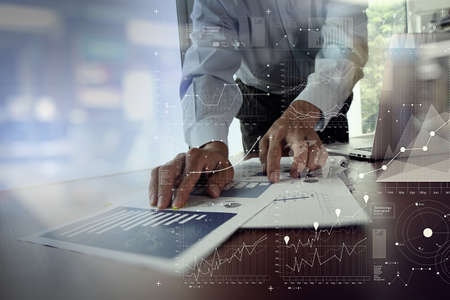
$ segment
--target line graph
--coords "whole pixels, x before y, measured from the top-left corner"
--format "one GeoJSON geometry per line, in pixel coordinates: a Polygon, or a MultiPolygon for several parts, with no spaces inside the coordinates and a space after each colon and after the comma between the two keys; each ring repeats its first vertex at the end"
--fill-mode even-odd
{"type": "Polygon", "coordinates": [[[408,265],[401,266],[397,261],[393,264],[386,264],[375,266],[377,270],[377,273],[375,281],[382,283],[384,283],[388,286],[397,287],[399,286],[404,287],[408,287],[413,282],[420,282],[420,284],[424,284],[423,281],[425,278],[429,278],[432,280],[443,279],[439,276],[443,275],[439,271],[434,268],[430,266],[427,267],[423,266],[406,266],[408,265]]]}
{"type": "Polygon", "coordinates": [[[299,250],[301,248],[309,247],[309,248],[313,247],[315,243],[319,242],[322,234],[326,234],[328,238],[332,235],[334,227],[338,224],[334,225],[328,229],[322,229],[318,231],[316,230],[313,237],[309,237],[303,242],[301,238],[298,239],[296,244],[293,243],[286,245],[286,248],[293,248],[296,254],[299,250]]]}
{"type": "MultiPolygon", "coordinates": [[[[353,255],[361,244],[367,240],[367,236],[361,240],[352,246],[347,246],[343,241],[340,248],[340,252],[338,255],[334,254],[324,260],[320,257],[318,248],[315,248],[313,257],[312,261],[302,258],[298,259],[298,257],[294,257],[294,263],[291,267],[288,263],[285,267],[292,271],[296,271],[300,273],[304,265],[308,266],[312,268],[317,264],[321,266],[331,261],[335,260],[341,263],[345,252],[349,256],[353,255]]],[[[296,252],[297,253],[298,249],[296,252]]]]}
{"type": "Polygon", "coordinates": [[[380,171],[386,171],[391,164],[397,159],[397,157],[403,153],[408,152],[420,151],[424,152],[424,153],[429,151],[429,145],[433,138],[436,137],[440,130],[441,130],[445,127],[450,123],[450,120],[448,120],[445,122],[440,126],[436,129],[429,132],[429,136],[426,143],[421,147],[413,147],[411,148],[401,147],[398,153],[391,158],[387,163],[382,165],[381,167],[367,172],[363,172],[358,175],[360,179],[364,179],[365,176],[372,173],[376,173],[380,171]]]}
{"type": "Polygon", "coordinates": [[[301,112],[297,110],[292,106],[293,111],[292,113],[294,116],[289,120],[298,120],[317,119],[322,117],[326,119],[327,119],[340,116],[345,116],[345,114],[339,112],[342,108],[343,110],[346,106],[350,106],[346,103],[341,107],[337,105],[335,105],[327,111],[320,112],[318,113],[310,112],[304,113],[306,112],[301,112]]]}
{"type": "Polygon", "coordinates": [[[305,232],[285,231],[281,233],[284,237],[284,242],[279,243],[278,258],[281,278],[286,282],[294,283],[315,282],[361,282],[370,280],[367,263],[367,235],[362,229],[357,227],[337,228],[333,227],[319,230],[316,223],[314,232],[305,232]]]}
{"type": "Polygon", "coordinates": [[[402,286],[407,287],[410,283],[417,272],[432,272],[432,268],[428,267],[427,268],[419,267],[412,267],[410,271],[408,276],[404,276],[403,278],[400,271],[394,272],[396,273],[390,277],[392,278],[385,278],[386,281],[388,286],[394,285],[398,281],[402,286]]]}
{"type": "MultiPolygon", "coordinates": [[[[208,258],[202,259],[195,264],[184,276],[186,282],[195,283],[216,281],[214,280],[224,281],[231,280],[235,277],[243,278],[248,277],[261,279],[267,277],[267,272],[265,269],[265,264],[256,263],[259,259],[258,255],[264,247],[264,243],[268,238],[267,234],[264,234],[252,242],[241,241],[236,247],[231,247],[224,249],[215,249],[214,251],[208,258]]],[[[266,260],[265,254],[261,256],[266,260]]]]}

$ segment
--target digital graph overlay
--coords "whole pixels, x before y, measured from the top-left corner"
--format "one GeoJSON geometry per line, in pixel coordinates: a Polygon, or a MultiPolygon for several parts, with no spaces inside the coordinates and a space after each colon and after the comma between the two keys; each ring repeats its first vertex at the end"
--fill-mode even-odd
{"type": "Polygon", "coordinates": [[[269,96],[271,93],[242,93],[240,89],[238,84],[224,84],[220,92],[216,94],[210,99],[210,103],[204,100],[200,94],[185,94],[185,98],[189,97],[199,100],[200,104],[206,107],[213,108],[217,107],[221,104],[222,100],[227,101],[227,106],[231,107],[233,105],[237,98],[244,96],[269,96]],[[227,90],[231,90],[233,97],[231,100],[227,96],[227,90]]]}
{"type": "Polygon", "coordinates": [[[445,283],[450,284],[450,241],[446,242],[440,249],[435,257],[435,262],[437,270],[436,273],[445,283]]]}
{"type": "Polygon", "coordinates": [[[388,286],[399,286],[407,287],[414,283],[420,282],[421,279],[426,278],[432,278],[432,280],[439,277],[439,272],[436,273],[433,268],[429,267],[405,267],[401,268],[397,263],[395,264],[385,264],[381,266],[377,266],[380,271],[380,278],[377,277],[377,281],[382,281],[388,286]]]}
{"type": "Polygon", "coordinates": [[[278,264],[282,280],[289,283],[317,283],[344,282],[359,283],[369,281],[370,279],[367,262],[367,234],[357,227],[341,228],[320,229],[315,225],[314,231],[303,231],[301,232],[290,230],[279,231],[277,240],[278,248],[278,264]]]}
{"type": "MultiPolygon", "coordinates": [[[[299,126],[310,127],[314,127],[317,119],[323,118],[332,121],[327,125],[335,128],[348,126],[347,121],[335,117],[345,117],[346,113],[341,113],[341,111],[348,111],[349,107],[349,103],[345,103],[342,105],[331,105],[320,112],[306,111],[300,111],[291,105],[289,112],[288,119],[292,121],[302,121],[299,126]]],[[[298,64],[304,64],[303,67],[306,71],[312,67],[305,62],[298,62],[283,62],[280,69],[284,91],[283,96],[288,98],[287,101],[290,102],[290,97],[297,97],[300,92],[308,85],[305,82],[297,84],[297,83],[291,88],[288,83],[300,82],[304,78],[308,76],[303,70],[298,69],[298,64]]],[[[319,82],[326,85],[340,78],[343,74],[321,73],[318,78],[319,82]]],[[[354,72],[355,68],[351,66],[344,72],[349,74],[354,72]]]]}
{"type": "Polygon", "coordinates": [[[375,173],[388,170],[389,166],[403,153],[412,152],[421,152],[425,153],[429,151],[430,150],[429,146],[432,139],[438,135],[439,131],[444,130],[450,122],[450,120],[448,120],[442,124],[437,129],[429,131],[429,136],[425,144],[421,147],[415,147],[409,148],[403,146],[402,148],[401,146],[399,152],[392,157],[387,163],[382,165],[380,168],[376,169],[366,172],[359,173],[358,175],[360,179],[364,179],[365,176],[371,173],[375,173]]]}
{"type": "Polygon", "coordinates": [[[262,284],[268,280],[268,244],[269,240],[268,235],[261,231],[253,231],[245,230],[234,236],[220,247],[215,249],[209,257],[197,261],[184,275],[185,284],[190,286],[212,284],[231,284],[235,283],[242,284],[262,284]]]}
{"type": "Polygon", "coordinates": [[[419,266],[439,266],[442,262],[445,266],[445,255],[442,256],[448,246],[450,234],[450,207],[441,202],[430,200],[425,200],[413,203],[402,212],[397,221],[396,228],[396,240],[395,245],[404,256],[411,262],[419,266]],[[436,259],[444,256],[443,260],[436,259]]]}

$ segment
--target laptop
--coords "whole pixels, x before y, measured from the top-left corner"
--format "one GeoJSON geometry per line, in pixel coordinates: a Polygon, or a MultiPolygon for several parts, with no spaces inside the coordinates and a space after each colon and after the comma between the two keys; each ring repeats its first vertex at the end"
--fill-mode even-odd
{"type": "Polygon", "coordinates": [[[394,157],[403,157],[413,154],[400,151],[403,146],[411,144],[419,132],[427,114],[431,108],[442,114],[449,112],[449,94],[450,82],[448,57],[439,59],[439,63],[443,70],[438,78],[424,78],[417,69],[421,67],[420,55],[428,45],[438,45],[450,40],[450,33],[435,33],[433,34],[407,34],[395,35],[391,40],[385,70],[382,89],[379,101],[379,111],[376,121],[376,129],[374,134],[350,138],[350,144],[333,144],[325,146],[330,154],[344,155],[354,159],[374,161],[390,159],[394,157]]]}

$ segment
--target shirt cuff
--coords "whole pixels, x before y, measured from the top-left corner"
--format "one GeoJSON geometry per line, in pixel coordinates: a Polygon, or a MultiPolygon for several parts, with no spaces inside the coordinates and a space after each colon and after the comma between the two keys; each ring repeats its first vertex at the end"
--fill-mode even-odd
{"type": "Polygon", "coordinates": [[[316,71],[312,74],[308,76],[308,83],[303,91],[299,95],[295,100],[303,100],[312,104],[321,110],[322,122],[318,122],[318,131],[323,131],[326,127],[331,119],[338,115],[346,100],[351,95],[351,91],[355,83],[355,73],[356,69],[354,64],[349,59],[316,59],[316,71]]]}
{"type": "Polygon", "coordinates": [[[197,148],[202,146],[210,142],[219,141],[227,145],[229,144],[227,139],[229,130],[229,126],[226,122],[218,120],[203,120],[193,125],[186,136],[186,140],[189,146],[197,148]]]}
{"type": "Polygon", "coordinates": [[[325,87],[320,87],[317,85],[307,85],[305,88],[294,101],[298,101],[301,100],[309,103],[315,106],[320,110],[321,114],[319,121],[316,123],[315,128],[316,131],[323,131],[326,127],[331,119],[337,115],[342,107],[338,103],[334,98],[330,97],[330,93],[332,93],[332,89],[329,89],[325,87]],[[329,104],[332,103],[332,105],[329,104]]]}

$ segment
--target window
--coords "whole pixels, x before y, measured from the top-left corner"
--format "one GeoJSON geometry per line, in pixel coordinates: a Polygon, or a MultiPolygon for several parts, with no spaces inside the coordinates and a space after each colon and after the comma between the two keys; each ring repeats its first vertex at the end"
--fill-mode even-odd
{"type": "Polygon", "coordinates": [[[369,59],[364,69],[364,77],[355,88],[355,103],[353,103],[351,112],[349,117],[350,121],[350,128],[352,135],[373,133],[375,129],[378,110],[378,104],[382,83],[387,51],[392,35],[406,32],[406,8],[405,1],[401,0],[370,0],[368,10],[367,8],[368,25],[369,59]],[[356,113],[355,110],[361,110],[356,113]]]}

